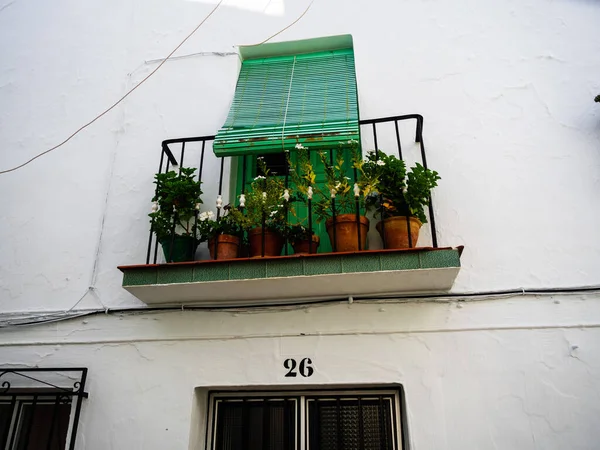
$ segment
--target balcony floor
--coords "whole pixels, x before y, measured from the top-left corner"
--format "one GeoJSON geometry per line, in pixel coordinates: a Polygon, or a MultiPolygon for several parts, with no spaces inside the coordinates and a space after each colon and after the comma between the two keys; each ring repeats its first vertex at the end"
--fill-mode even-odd
{"type": "Polygon", "coordinates": [[[451,288],[460,268],[460,255],[463,247],[455,248],[422,248],[395,250],[376,250],[340,253],[329,253],[258,258],[243,258],[228,260],[207,260],[177,263],[124,266],[117,267],[124,273],[123,287],[147,305],[167,305],[238,306],[300,303],[353,296],[358,298],[446,292],[451,288]]]}

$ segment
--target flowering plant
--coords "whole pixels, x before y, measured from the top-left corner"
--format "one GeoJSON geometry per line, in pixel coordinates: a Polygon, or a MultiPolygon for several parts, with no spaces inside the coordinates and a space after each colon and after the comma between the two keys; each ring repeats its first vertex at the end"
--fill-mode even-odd
{"type": "Polygon", "coordinates": [[[230,204],[223,208],[225,213],[217,218],[215,213],[212,211],[201,212],[198,217],[198,232],[200,236],[199,239],[202,242],[212,239],[218,235],[231,235],[236,236],[242,234],[242,227],[235,215],[229,214],[231,210],[230,204]]]}
{"type": "Polygon", "coordinates": [[[335,215],[355,213],[357,204],[362,215],[366,206],[366,199],[372,192],[376,181],[374,172],[365,172],[363,168],[364,163],[361,157],[357,141],[352,140],[341,145],[332,164],[328,154],[321,151],[319,155],[324,167],[326,180],[325,185],[326,192],[318,188],[318,197],[315,203],[315,213],[319,222],[333,216],[333,208],[332,199],[335,199],[335,215]],[[357,177],[355,181],[346,174],[356,171],[357,177]]]}
{"type": "Polygon", "coordinates": [[[194,236],[195,228],[195,214],[202,201],[199,197],[202,195],[201,182],[195,180],[195,168],[182,168],[178,171],[172,171],[156,174],[154,182],[157,186],[155,195],[152,199],[152,211],[149,215],[152,224],[152,228],[160,242],[170,236],[174,229],[175,235],[188,236],[194,236]]]}
{"type": "Polygon", "coordinates": [[[262,227],[264,223],[266,229],[284,234],[287,230],[287,213],[289,206],[290,195],[289,190],[285,189],[285,185],[283,180],[277,177],[270,176],[269,171],[263,160],[259,158],[258,163],[259,170],[265,175],[259,175],[255,177],[251,184],[250,189],[247,193],[240,196],[240,208],[231,208],[228,215],[245,230],[262,227]]]}
{"type": "Polygon", "coordinates": [[[408,171],[403,160],[397,158],[393,155],[388,155],[381,150],[368,152],[366,160],[363,165],[363,172],[374,181],[374,189],[367,198],[367,207],[374,210],[376,216],[381,215],[385,218],[396,216],[415,216],[423,223],[427,222],[424,207],[429,204],[431,190],[437,186],[437,182],[440,178],[437,172],[426,168],[418,163],[408,171]]]}

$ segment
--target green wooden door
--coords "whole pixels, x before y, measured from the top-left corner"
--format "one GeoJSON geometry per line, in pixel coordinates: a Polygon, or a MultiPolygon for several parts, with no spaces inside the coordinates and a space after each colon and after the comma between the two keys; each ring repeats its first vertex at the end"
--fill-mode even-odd
{"type": "MultiPolygon", "coordinates": [[[[257,170],[257,156],[263,156],[268,168],[273,176],[284,177],[287,169],[287,164],[284,152],[275,154],[261,155],[250,155],[246,156],[245,173],[244,177],[244,170],[243,157],[238,157],[237,165],[236,200],[242,192],[242,186],[245,179],[245,185],[244,192],[248,191],[253,180],[259,174],[257,170]]],[[[326,229],[325,222],[318,223],[313,211],[312,226],[314,233],[320,237],[319,253],[332,252],[332,247],[326,229]]],[[[309,223],[308,218],[308,205],[304,202],[292,202],[291,207],[294,212],[289,212],[289,224],[299,223],[307,227],[309,223]]],[[[316,185],[323,192],[327,192],[324,166],[317,151],[312,151],[310,154],[311,163],[316,175],[316,185]]],[[[353,171],[350,163],[346,164],[346,176],[353,178],[353,171]]],[[[291,163],[295,167],[297,162],[296,153],[291,151],[290,156],[291,163]]],[[[289,184],[290,194],[294,195],[294,187],[290,180],[289,184]]],[[[345,160],[350,162],[350,154],[348,150],[341,150],[347,153],[345,160]]],[[[292,254],[291,245],[288,249],[288,254],[292,254]]],[[[340,150],[333,150],[333,157],[337,156],[335,152],[340,150]]],[[[316,195],[314,200],[317,200],[316,195]]]]}

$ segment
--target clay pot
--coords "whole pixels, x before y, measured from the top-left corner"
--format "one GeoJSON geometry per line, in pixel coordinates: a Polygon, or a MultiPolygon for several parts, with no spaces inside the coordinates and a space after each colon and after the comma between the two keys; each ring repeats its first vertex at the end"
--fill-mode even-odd
{"type": "MultiPolygon", "coordinates": [[[[217,236],[217,260],[230,259],[234,259],[238,257],[240,238],[237,236],[223,234],[217,236]]],[[[215,242],[214,237],[208,241],[208,246],[211,259],[215,259],[214,254],[215,246],[215,242]]]]}
{"type": "MultiPolygon", "coordinates": [[[[264,256],[280,256],[284,243],[284,238],[278,233],[268,230],[264,230],[264,237],[265,241],[264,246],[264,256]]],[[[250,246],[250,257],[262,257],[262,228],[258,227],[250,230],[248,235],[250,246]]]]}
{"type": "MultiPolygon", "coordinates": [[[[335,230],[335,246],[334,243],[334,228],[333,217],[326,220],[326,227],[333,249],[338,252],[355,251],[359,251],[358,240],[358,228],[355,214],[341,214],[336,217],[335,230]]],[[[366,250],[367,235],[369,228],[369,220],[363,216],[359,216],[360,222],[360,237],[361,241],[360,250],[366,250]]]]}
{"type": "Polygon", "coordinates": [[[312,235],[312,251],[311,251],[309,238],[291,243],[294,250],[294,254],[304,255],[305,254],[312,254],[317,253],[318,247],[320,242],[320,238],[316,235],[312,235]]]}
{"type": "MultiPolygon", "coordinates": [[[[406,216],[396,216],[394,217],[390,217],[384,220],[384,225],[382,230],[381,222],[377,223],[376,227],[384,242],[384,248],[395,249],[410,248],[409,243],[407,221],[406,216]],[[385,238],[384,240],[383,229],[385,232],[385,238]]],[[[419,230],[423,223],[417,218],[412,216],[409,218],[410,224],[410,230],[412,247],[416,247],[419,235],[419,230]]]]}

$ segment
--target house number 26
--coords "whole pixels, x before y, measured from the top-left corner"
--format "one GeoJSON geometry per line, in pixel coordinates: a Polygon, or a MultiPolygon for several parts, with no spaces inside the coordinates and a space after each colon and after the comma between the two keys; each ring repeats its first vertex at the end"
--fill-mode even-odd
{"type": "MultiPolygon", "coordinates": [[[[298,368],[299,373],[303,377],[311,377],[314,372],[312,365],[312,360],[309,358],[305,358],[300,361],[298,368]]],[[[296,369],[297,365],[297,360],[289,358],[285,360],[283,364],[284,368],[288,370],[285,377],[296,377],[297,375],[296,369]]]]}

